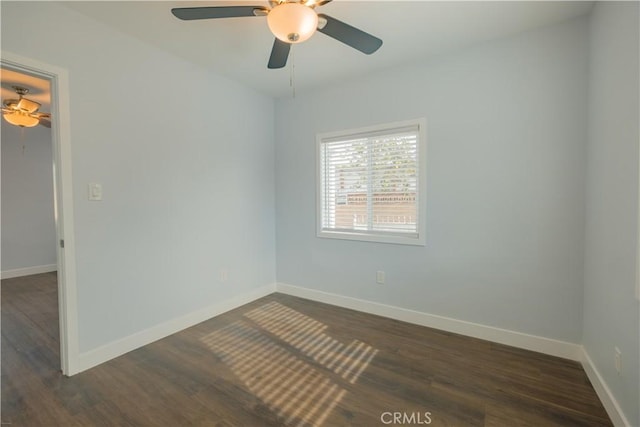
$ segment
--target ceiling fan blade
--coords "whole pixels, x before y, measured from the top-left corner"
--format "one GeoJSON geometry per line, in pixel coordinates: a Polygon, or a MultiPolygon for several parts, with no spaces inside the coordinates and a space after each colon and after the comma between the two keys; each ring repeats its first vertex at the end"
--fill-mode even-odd
{"type": "Polygon", "coordinates": [[[378,50],[382,44],[382,40],[374,36],[356,28],[336,19],[324,14],[318,14],[318,17],[326,20],[326,24],[322,28],[318,28],[319,31],[362,52],[366,54],[371,54],[378,50]]]}
{"type": "Polygon", "coordinates": [[[286,65],[291,46],[291,44],[282,41],[275,37],[275,39],[268,64],[268,69],[277,69],[282,68],[286,65]]]}
{"type": "Polygon", "coordinates": [[[333,0],[307,0],[302,3],[305,5],[313,8],[317,7],[322,6],[332,1],[333,0]]]}
{"type": "Polygon", "coordinates": [[[45,117],[41,117],[39,123],[41,125],[47,128],[51,128],[51,122],[49,117],[43,118],[45,117]]]}
{"type": "Polygon", "coordinates": [[[221,6],[219,7],[203,7],[177,8],[170,9],[173,15],[182,20],[214,19],[215,18],[225,18],[257,16],[254,12],[256,10],[265,12],[269,12],[267,8],[260,6],[221,6]]]}

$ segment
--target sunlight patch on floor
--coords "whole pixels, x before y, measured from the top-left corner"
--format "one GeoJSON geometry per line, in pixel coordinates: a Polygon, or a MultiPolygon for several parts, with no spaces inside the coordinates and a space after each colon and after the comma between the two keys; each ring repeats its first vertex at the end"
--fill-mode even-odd
{"type": "Polygon", "coordinates": [[[349,383],[354,383],[371,362],[378,350],[357,339],[346,345],[325,333],[327,325],[276,302],[270,302],[245,314],[246,320],[241,320],[204,336],[200,339],[229,367],[248,388],[288,425],[309,426],[321,426],[346,393],[346,383],[340,384],[343,380],[349,383]]]}
{"type": "Polygon", "coordinates": [[[314,360],[331,369],[351,383],[354,383],[376,354],[378,350],[358,340],[354,340],[346,346],[325,333],[327,326],[318,321],[281,304],[276,302],[271,302],[245,314],[246,317],[252,320],[261,327],[314,360]]]}

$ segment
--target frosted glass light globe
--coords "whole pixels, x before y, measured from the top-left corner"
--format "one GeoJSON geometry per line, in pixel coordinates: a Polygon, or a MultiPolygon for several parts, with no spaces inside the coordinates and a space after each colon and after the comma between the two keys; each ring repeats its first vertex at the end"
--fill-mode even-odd
{"type": "Polygon", "coordinates": [[[8,122],[14,125],[22,127],[33,127],[39,124],[39,119],[35,117],[30,116],[28,113],[20,111],[15,111],[11,113],[7,113],[3,114],[4,119],[8,122]]]}
{"type": "Polygon", "coordinates": [[[272,33],[279,39],[287,43],[300,43],[310,38],[314,33],[318,24],[318,18],[316,12],[311,8],[299,3],[281,3],[273,8],[267,15],[267,19],[268,25],[272,33]]]}

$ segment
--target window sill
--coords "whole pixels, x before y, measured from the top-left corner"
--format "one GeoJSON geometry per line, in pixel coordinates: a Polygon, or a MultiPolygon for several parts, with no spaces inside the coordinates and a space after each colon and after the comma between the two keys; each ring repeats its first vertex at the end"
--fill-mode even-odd
{"type": "Polygon", "coordinates": [[[377,243],[394,244],[414,246],[426,246],[424,235],[404,236],[389,234],[379,234],[363,233],[348,231],[337,231],[321,230],[317,232],[317,237],[322,238],[357,241],[366,242],[377,243]]]}

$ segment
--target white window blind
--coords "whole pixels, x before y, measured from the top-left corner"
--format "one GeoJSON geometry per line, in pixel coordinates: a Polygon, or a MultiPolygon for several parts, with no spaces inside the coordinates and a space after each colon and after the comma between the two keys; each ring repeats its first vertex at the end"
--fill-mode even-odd
{"type": "Polygon", "coordinates": [[[420,199],[424,166],[421,139],[423,123],[416,121],[336,134],[321,135],[318,139],[319,157],[319,213],[318,236],[323,237],[332,237],[397,243],[424,244],[423,225],[421,218],[420,199]]]}

